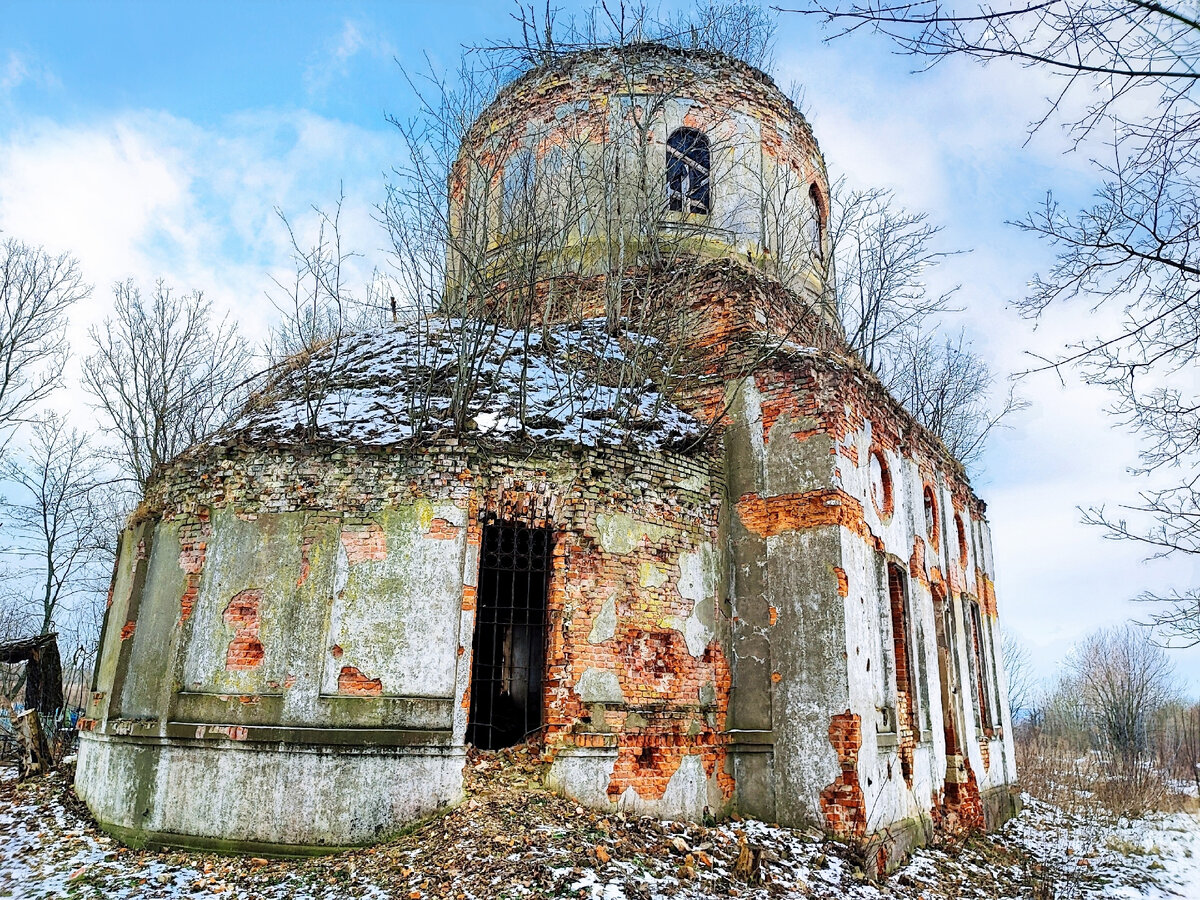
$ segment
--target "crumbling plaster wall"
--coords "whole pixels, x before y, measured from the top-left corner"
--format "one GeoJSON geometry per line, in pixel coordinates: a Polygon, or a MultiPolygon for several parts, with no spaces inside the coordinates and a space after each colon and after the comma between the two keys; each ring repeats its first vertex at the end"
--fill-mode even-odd
{"type": "Polygon", "coordinates": [[[733,629],[731,727],[752,727],[773,752],[740,753],[734,743],[740,807],[789,822],[813,821],[846,835],[884,834],[882,865],[953,815],[953,824],[980,824],[991,791],[992,823],[1012,813],[1007,789],[1015,779],[998,641],[990,549],[983,504],[971,494],[960,467],[889,398],[874,377],[839,355],[812,349],[783,351],[739,388],[725,433],[731,518],[733,629]],[[944,584],[956,619],[953,678],[966,776],[951,805],[945,793],[947,770],[932,584],[944,584]],[[975,729],[978,700],[968,639],[969,604],[977,600],[984,611],[983,650],[995,724],[987,735],[975,729]],[[891,564],[905,593],[905,662],[913,680],[896,679],[899,659],[888,579],[891,564]],[[939,533],[935,542],[925,524],[925,487],[936,499],[939,533]],[[889,485],[873,484],[872,454],[883,463],[889,485]],[[766,778],[741,778],[742,768],[772,773],[773,798],[766,778]],[[772,681],[769,709],[756,700],[768,676],[772,681]],[[963,553],[957,540],[955,515],[964,523],[963,553]]]}
{"type": "Polygon", "coordinates": [[[545,705],[547,747],[558,787],[596,805],[692,818],[725,809],[732,796],[722,741],[728,687],[717,531],[719,487],[708,460],[629,450],[587,451],[557,448],[552,461],[481,454],[453,443],[435,450],[312,452],[215,448],[179,463],[161,480],[123,539],[77,778],[81,794],[101,821],[123,835],[183,843],[295,845],[361,843],[458,797],[467,718],[480,540],[484,521],[496,517],[554,529],[557,537],[548,608],[550,617],[545,705]],[[302,806],[322,809],[310,816],[263,817],[263,793],[303,795],[302,806]]]}
{"type": "Polygon", "coordinates": [[[822,218],[827,221],[829,190],[825,163],[808,124],[794,105],[763,72],[721,54],[645,45],[581,53],[532,71],[503,89],[467,137],[451,177],[452,216],[458,235],[485,235],[490,247],[505,245],[515,184],[527,185],[533,172],[533,202],[541,212],[540,227],[571,263],[556,274],[598,275],[631,262],[645,235],[647,216],[658,216],[664,203],[668,136],[681,126],[702,131],[711,143],[709,214],[666,213],[654,230],[658,256],[674,251],[745,259],[819,300],[829,236],[814,257],[811,234],[815,226],[810,187],[818,192],[822,218]],[[560,211],[565,220],[549,225],[550,210],[560,211]]]}

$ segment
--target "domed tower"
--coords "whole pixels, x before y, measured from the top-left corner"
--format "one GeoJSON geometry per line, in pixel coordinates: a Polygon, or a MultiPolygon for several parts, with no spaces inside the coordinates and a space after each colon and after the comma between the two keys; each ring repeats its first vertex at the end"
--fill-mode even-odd
{"type": "Polygon", "coordinates": [[[957,463],[848,350],[832,311],[825,167],[805,121],[764,74],[719,54],[642,46],[578,53],[519,77],[480,115],[448,181],[453,218],[443,310],[428,319],[360,332],[279,369],[233,424],[164,467],[123,534],[78,759],[76,789],[104,827],[125,840],[271,852],[366,843],[462,797],[466,752],[533,741],[548,764],[546,785],[593,808],[698,820],[733,813],[879,840],[871,865],[885,869],[933,831],[992,826],[1012,813],[1015,776],[986,512],[957,463]]]}
{"type": "MultiPolygon", "coordinates": [[[[666,266],[729,258],[779,280],[834,324],[828,219],[829,178],[811,129],[795,106],[762,71],[718,53],[678,50],[655,44],[580,52],[525,74],[502,90],[468,133],[450,178],[453,231],[450,244],[451,289],[471,284],[475,272],[494,279],[516,277],[535,264],[538,278],[607,276],[643,266],[666,266]]],[[[569,303],[555,315],[580,314],[569,303]]]]}

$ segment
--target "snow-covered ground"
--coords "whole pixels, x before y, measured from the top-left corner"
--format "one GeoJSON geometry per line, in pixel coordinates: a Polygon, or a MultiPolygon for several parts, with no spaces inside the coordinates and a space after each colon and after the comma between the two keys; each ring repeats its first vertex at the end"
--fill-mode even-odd
{"type": "Polygon", "coordinates": [[[810,831],[783,829],[748,820],[710,827],[596,814],[542,790],[537,774],[508,770],[486,761],[476,766],[470,799],[445,815],[387,844],[305,860],[282,860],[126,849],[97,830],[69,789],[69,774],[17,784],[12,770],[0,771],[0,898],[174,898],[219,895],[234,898],[368,898],[494,898],[575,897],[590,900],[647,900],[658,897],[979,898],[1022,897],[1200,898],[1200,819],[1183,813],[1118,825],[1074,817],[1034,800],[998,834],[921,851],[883,883],[871,883],[857,870],[853,849],[810,831]],[[759,878],[749,878],[736,861],[743,848],[762,851],[759,878]]]}

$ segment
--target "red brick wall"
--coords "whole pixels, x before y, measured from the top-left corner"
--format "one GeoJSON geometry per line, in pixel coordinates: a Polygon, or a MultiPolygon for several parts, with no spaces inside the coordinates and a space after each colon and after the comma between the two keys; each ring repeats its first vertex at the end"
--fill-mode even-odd
{"type": "Polygon", "coordinates": [[[897,726],[898,748],[902,774],[906,786],[911,789],[913,780],[913,760],[918,730],[914,710],[914,699],[915,673],[912,668],[914,661],[910,659],[910,643],[908,637],[908,618],[902,574],[894,565],[888,565],[889,604],[892,624],[897,698],[897,726]]]}
{"type": "Polygon", "coordinates": [[[227,648],[225,668],[230,671],[243,671],[258,667],[264,658],[264,648],[259,638],[261,590],[255,589],[246,589],[235,595],[224,610],[222,618],[226,625],[235,629],[235,633],[227,648]]]}
{"type": "Polygon", "coordinates": [[[836,834],[849,837],[858,837],[864,835],[866,830],[866,812],[864,795],[859,781],[858,758],[861,745],[861,720],[859,715],[847,710],[832,717],[828,732],[829,740],[838,757],[840,772],[835,781],[821,792],[819,800],[828,828],[836,834]]]}

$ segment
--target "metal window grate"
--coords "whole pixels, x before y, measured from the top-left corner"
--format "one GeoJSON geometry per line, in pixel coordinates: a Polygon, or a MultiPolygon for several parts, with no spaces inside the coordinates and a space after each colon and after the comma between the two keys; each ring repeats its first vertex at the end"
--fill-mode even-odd
{"type": "Polygon", "coordinates": [[[535,529],[512,523],[495,523],[483,528],[476,623],[474,632],[470,715],[466,741],[482,749],[495,749],[519,743],[541,728],[547,588],[551,565],[552,533],[546,529],[535,529]]]}
{"type": "Polygon", "coordinates": [[[711,152],[708,138],[700,132],[689,128],[679,128],[668,137],[666,152],[666,176],[669,207],[672,211],[706,214],[710,212],[711,191],[710,186],[711,152]]]}

